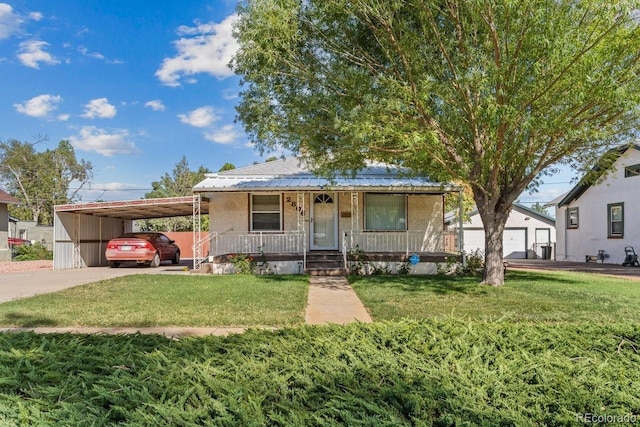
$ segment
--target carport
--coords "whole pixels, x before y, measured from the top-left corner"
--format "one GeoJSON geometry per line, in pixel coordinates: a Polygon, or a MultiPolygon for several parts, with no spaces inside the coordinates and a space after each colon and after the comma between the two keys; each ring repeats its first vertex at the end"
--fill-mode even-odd
{"type": "MultiPolygon", "coordinates": [[[[133,221],[144,219],[161,218],[193,215],[194,243],[201,232],[201,215],[208,213],[209,203],[202,204],[200,194],[192,196],[122,201],[83,203],[78,204],[56,205],[54,209],[54,270],[73,269],[108,265],[104,255],[107,241],[133,229],[133,221]]],[[[197,260],[202,258],[200,244],[194,248],[194,267],[197,260]]]]}

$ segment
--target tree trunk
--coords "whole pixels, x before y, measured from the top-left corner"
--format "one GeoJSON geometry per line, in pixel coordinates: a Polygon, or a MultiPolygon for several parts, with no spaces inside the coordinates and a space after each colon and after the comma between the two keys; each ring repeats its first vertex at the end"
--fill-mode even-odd
{"type": "Polygon", "coordinates": [[[506,212],[496,212],[486,206],[481,207],[478,203],[478,209],[484,225],[485,235],[485,263],[482,283],[494,286],[504,286],[503,246],[503,234],[505,226],[510,210],[506,212]]]}

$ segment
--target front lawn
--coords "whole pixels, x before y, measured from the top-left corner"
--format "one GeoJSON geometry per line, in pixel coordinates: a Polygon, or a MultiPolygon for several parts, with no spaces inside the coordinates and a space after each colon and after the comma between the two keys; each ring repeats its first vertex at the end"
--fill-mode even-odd
{"type": "Polygon", "coordinates": [[[76,326],[120,327],[127,326],[143,327],[148,326],[232,326],[243,327],[299,325],[303,323],[307,299],[308,279],[304,276],[255,276],[251,275],[217,276],[150,275],[143,274],[120,277],[72,288],[51,294],[46,294],[0,304],[0,325],[28,327],[43,326],[51,327],[76,326]]]}
{"type": "Polygon", "coordinates": [[[618,420],[635,420],[640,411],[638,388],[640,381],[640,327],[628,324],[556,324],[497,322],[466,322],[458,320],[405,321],[341,326],[305,326],[274,331],[256,330],[227,337],[184,338],[175,342],[160,336],[38,335],[27,333],[0,333],[0,424],[37,426],[116,425],[147,426],[430,426],[558,426],[581,425],[592,416],[618,420]]]}
{"type": "Polygon", "coordinates": [[[640,281],[584,273],[508,271],[506,275],[506,286],[499,288],[481,285],[477,277],[425,276],[385,276],[349,277],[353,287],[375,321],[407,318],[458,318],[476,320],[497,320],[551,322],[560,321],[576,322],[585,321],[608,322],[640,322],[640,281]]]}

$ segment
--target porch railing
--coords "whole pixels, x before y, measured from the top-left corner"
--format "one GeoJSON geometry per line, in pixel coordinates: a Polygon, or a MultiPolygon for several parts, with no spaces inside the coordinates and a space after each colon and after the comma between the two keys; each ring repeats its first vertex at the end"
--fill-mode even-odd
{"type": "Polygon", "coordinates": [[[295,231],[286,231],[284,232],[258,232],[213,234],[211,244],[211,255],[214,256],[233,253],[257,253],[261,251],[265,253],[287,253],[304,254],[305,250],[304,246],[305,236],[305,232],[295,231]]]}
{"type": "Polygon", "coordinates": [[[423,230],[408,230],[406,231],[347,231],[344,233],[343,250],[345,251],[357,247],[364,252],[403,252],[407,255],[416,252],[458,252],[457,241],[458,236],[456,231],[447,231],[435,233],[423,230]]]}

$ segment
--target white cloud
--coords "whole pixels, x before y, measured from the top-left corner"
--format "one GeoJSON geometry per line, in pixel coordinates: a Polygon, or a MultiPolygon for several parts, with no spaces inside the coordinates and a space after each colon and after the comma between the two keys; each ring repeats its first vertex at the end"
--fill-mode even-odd
{"type": "Polygon", "coordinates": [[[238,90],[236,89],[225,89],[223,92],[223,98],[226,100],[233,100],[238,98],[239,97],[238,90]]]}
{"type": "Polygon", "coordinates": [[[39,21],[43,19],[43,14],[40,12],[33,12],[29,13],[29,18],[35,21],[39,21]]]}
{"type": "Polygon", "coordinates": [[[70,117],[70,115],[68,114],[61,114],[56,118],[60,121],[68,121],[70,117]]]}
{"type": "Polygon", "coordinates": [[[53,111],[57,109],[57,105],[62,101],[62,97],[47,94],[42,95],[30,99],[22,104],[14,104],[14,106],[18,112],[33,117],[46,117],[53,111]]]}
{"type": "Polygon", "coordinates": [[[125,129],[116,129],[110,133],[106,130],[91,126],[85,126],[81,128],[78,136],[72,136],[67,138],[74,148],[85,151],[94,151],[102,155],[109,157],[118,154],[133,154],[141,152],[129,138],[129,132],[125,129]]]}
{"type": "MultiPolygon", "coordinates": [[[[214,77],[222,79],[233,75],[233,71],[227,66],[239,47],[232,34],[233,24],[238,18],[236,14],[232,14],[220,23],[198,24],[194,27],[181,26],[178,30],[178,34],[182,37],[173,43],[178,53],[173,57],[164,59],[161,66],[155,74],[164,85],[171,86],[179,86],[181,77],[190,76],[200,73],[206,73],[214,77]]],[[[191,78],[187,81],[191,83],[196,80],[191,78]]]]}
{"type": "Polygon", "coordinates": [[[235,130],[233,125],[225,125],[219,129],[209,132],[205,133],[205,139],[209,140],[218,144],[226,145],[233,144],[241,134],[235,130]]]}
{"type": "Polygon", "coordinates": [[[46,42],[38,40],[30,40],[19,43],[19,54],[17,55],[22,64],[29,67],[39,69],[39,64],[42,63],[53,65],[61,62],[43,49],[50,45],[46,42]]]}
{"type": "Polygon", "coordinates": [[[0,3],[0,40],[5,39],[10,37],[17,32],[18,32],[23,21],[21,17],[18,14],[14,13],[12,6],[8,4],[4,3],[0,3]]]}
{"type": "Polygon", "coordinates": [[[165,111],[166,109],[165,105],[159,100],[153,100],[145,103],[145,107],[151,108],[152,110],[157,111],[165,111]]]}
{"type": "Polygon", "coordinates": [[[180,118],[181,122],[192,126],[202,128],[211,126],[215,121],[219,120],[219,116],[214,113],[213,108],[208,106],[198,108],[192,111],[187,114],[179,114],[177,118],[180,118]]]}
{"type": "Polygon", "coordinates": [[[117,113],[116,107],[110,104],[109,103],[107,98],[100,98],[98,99],[92,99],[89,103],[85,105],[85,112],[81,117],[90,118],[113,118],[117,113]]]}

